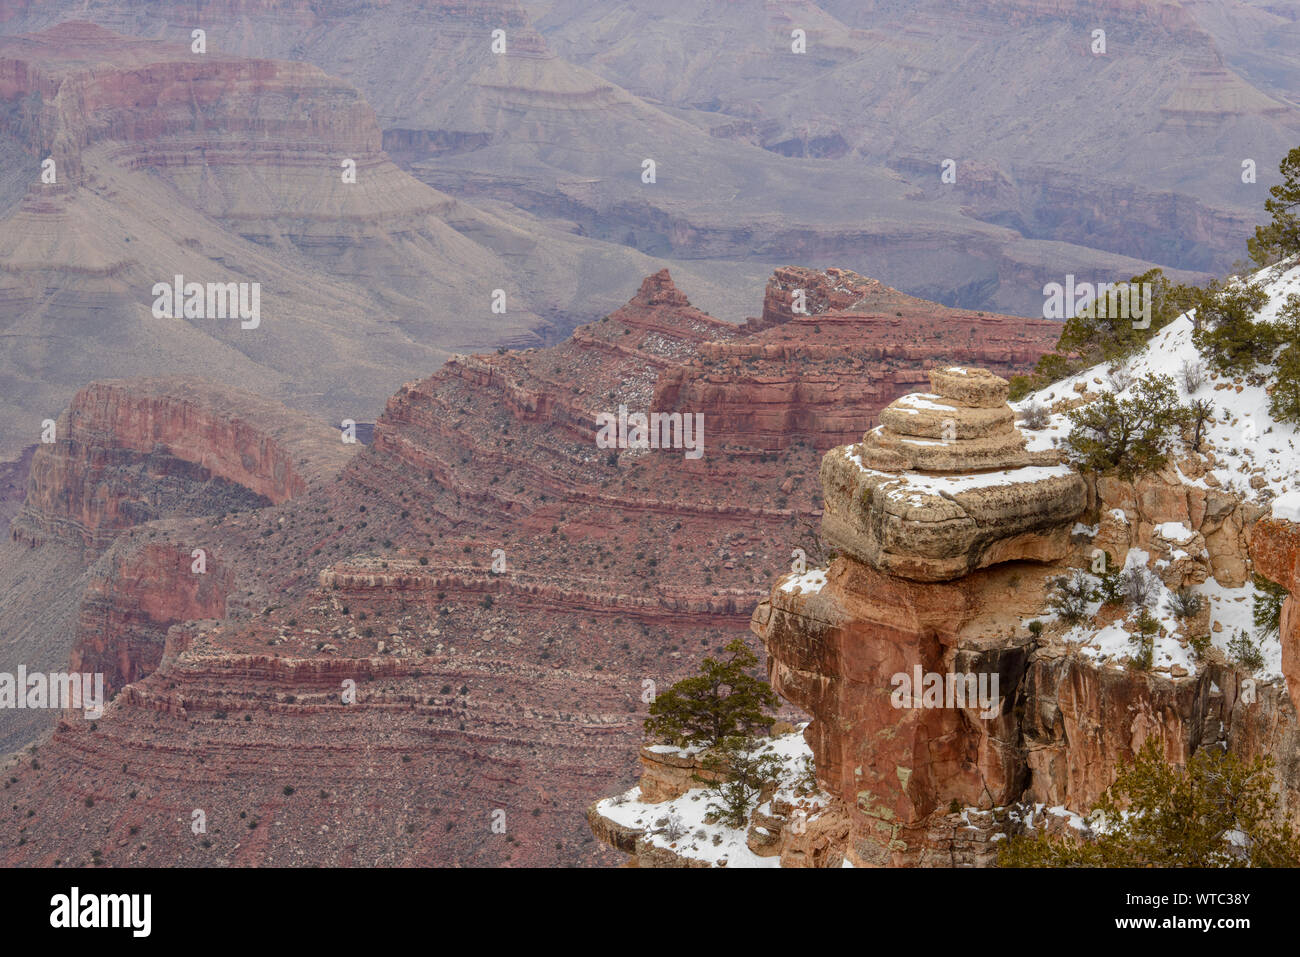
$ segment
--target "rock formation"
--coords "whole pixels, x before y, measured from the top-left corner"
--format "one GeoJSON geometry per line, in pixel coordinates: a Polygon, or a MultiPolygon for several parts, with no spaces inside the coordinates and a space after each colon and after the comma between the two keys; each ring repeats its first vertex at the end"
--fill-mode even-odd
{"type": "Polygon", "coordinates": [[[1008,383],[983,369],[951,367],[930,372],[932,393],[903,396],[881,412],[882,424],[867,434],[860,445],[837,448],[822,461],[822,481],[825,504],[822,529],[830,542],[875,569],[917,581],[939,581],[957,578],[986,565],[1017,559],[1053,560],[1065,556],[1070,526],[1087,503],[1084,481],[1051,451],[1029,453],[1006,400],[1008,383]]]}
{"type": "MultiPolygon", "coordinates": [[[[1133,480],[1078,474],[1041,433],[1028,440],[1005,402],[1005,383],[983,369],[934,369],[929,393],[904,395],[880,412],[880,423],[855,445],[833,449],[822,459],[823,535],[836,550],[826,567],[784,575],[755,610],[751,626],[768,650],[768,677],[780,696],[813,718],[803,731],[825,801],[797,822],[764,796],[744,829],[705,822],[703,839],[669,841],[663,816],[706,799],[687,762],[660,748],[644,749],[641,786],[589,809],[591,829],[644,867],[728,864],[703,851],[712,836],[741,865],[990,866],[1005,838],[1038,830],[1081,838],[1091,833],[1085,815],[1114,779],[1120,763],[1153,741],[1167,761],[1180,765],[1198,748],[1227,747],[1247,761],[1266,754],[1276,761],[1280,815],[1300,821],[1300,722],[1266,646],[1264,672],[1229,653],[1228,637],[1250,625],[1255,570],[1296,590],[1297,525],[1280,519],[1258,521],[1265,509],[1218,479],[1231,429],[1165,468],[1133,480]],[[1120,570],[1150,577],[1147,599],[1094,600],[1070,619],[1049,602],[1063,576],[1120,570]],[[1136,659],[1138,603],[1159,623],[1149,665],[1136,659]],[[1191,587],[1200,605],[1171,612],[1170,595],[1191,587]]],[[[1282,613],[1281,671],[1296,686],[1297,639],[1292,597],[1282,613]]],[[[1181,350],[1183,329],[1152,351],[1181,350]]],[[[1062,434],[1058,410],[1046,432],[1062,434]]]]}
{"type": "Polygon", "coordinates": [[[337,432],[315,420],[258,397],[203,381],[174,378],[105,381],[78,391],[69,410],[56,422],[54,442],[41,445],[33,458],[26,502],[14,522],[13,537],[34,545],[52,536],[74,541],[100,551],[123,529],[173,515],[198,515],[281,503],[333,478],[350,457],[337,432]]]}
{"type": "MultiPolygon", "coordinates": [[[[93,847],[80,823],[142,829],[123,845],[92,839],[108,861],[123,863],[597,863],[615,860],[573,812],[635,767],[647,677],[661,687],[684,676],[696,654],[746,634],[751,612],[819,509],[814,466],[848,421],[859,435],[891,393],[820,424],[804,393],[767,393],[762,400],[778,417],[810,426],[778,459],[761,436],[728,424],[737,447],[724,449],[706,410],[703,457],[687,459],[680,450],[600,449],[595,442],[597,414],[654,409],[674,376],[711,350],[768,334],[717,321],[692,306],[665,271],[648,276],[629,303],[553,348],[454,357],[430,378],[405,384],[390,400],[372,435],[334,480],[316,470],[309,434],[345,450],[328,425],[284,433],[277,417],[240,413],[233,399],[199,403],[186,387],[102,384],[85,391],[60,427],[60,442],[41,451],[16,549],[30,566],[77,542],[109,543],[72,588],[65,655],[104,671],[118,696],[95,729],[68,717],[41,748],[40,768],[15,767],[17,815],[41,795],[57,795],[0,854],[5,861],[81,861],[93,847]],[[211,847],[172,820],[200,805],[209,812],[211,847]],[[214,443],[214,453],[200,458],[168,422],[183,420],[214,443]],[[197,547],[209,556],[204,583],[182,561],[197,547]],[[490,836],[495,809],[506,812],[508,835],[490,836]],[[346,680],[357,682],[353,704],[341,701],[346,680]],[[237,425],[265,423],[257,439],[237,425]],[[226,493],[237,485],[251,497],[235,501],[226,493]]],[[[831,394],[849,395],[873,360],[849,361],[856,339],[837,348],[825,333],[826,355],[802,360],[831,394]]],[[[883,363],[903,382],[922,374],[925,358],[908,354],[883,363]]],[[[954,361],[984,320],[952,318],[954,361]]],[[[1046,331],[1024,339],[1024,369],[1051,343],[1046,331]]],[[[734,395],[758,388],[732,366],[734,395]]]]}
{"type": "MultiPolygon", "coordinates": [[[[293,405],[331,422],[371,420],[402,381],[427,374],[454,351],[539,345],[615,308],[626,298],[626,277],[658,269],[660,260],[574,235],[572,230],[480,211],[418,181],[386,156],[380,119],[354,86],[307,63],[237,56],[210,23],[206,53],[192,52],[193,10],[169,43],[158,40],[158,8],[149,8],[145,38],[128,37],[84,21],[59,23],[34,34],[0,35],[0,312],[25,334],[0,359],[7,385],[0,399],[0,457],[10,458],[39,439],[40,423],[64,407],[89,380],[172,374],[213,379],[293,405]],[[237,317],[155,318],[155,286],[179,275],[187,282],[257,284],[260,316],[254,329],[237,317]],[[504,310],[493,311],[496,289],[505,295],[504,310]]],[[[700,279],[708,292],[722,292],[721,281],[700,279]]]]}
{"type": "MultiPolygon", "coordinates": [[[[33,669],[58,670],[71,660],[102,674],[113,692],[151,672],[160,662],[169,626],[193,619],[224,618],[233,581],[205,534],[177,529],[172,539],[136,539],[136,528],[204,516],[220,516],[286,502],[333,480],[351,455],[335,429],[269,400],[203,380],[174,378],[105,381],[83,388],[55,424],[52,442],[38,445],[30,459],[25,500],[0,551],[0,631],[8,640],[9,655],[33,669]]],[[[29,741],[31,730],[49,725],[51,712],[0,711],[0,741],[29,741]]]]}
{"type": "Polygon", "coordinates": [[[765,293],[762,316],[745,322],[741,334],[703,345],[696,356],[661,376],[655,390],[655,408],[704,410],[719,445],[750,454],[779,452],[803,440],[822,448],[853,441],[877,422],[881,411],[894,397],[927,381],[927,369],[937,361],[964,359],[1009,375],[1033,361],[1054,343],[1060,328],[1051,322],[952,309],[912,297],[848,270],[787,267],[775,271],[765,293]],[[791,312],[799,292],[805,313],[791,312]]]}

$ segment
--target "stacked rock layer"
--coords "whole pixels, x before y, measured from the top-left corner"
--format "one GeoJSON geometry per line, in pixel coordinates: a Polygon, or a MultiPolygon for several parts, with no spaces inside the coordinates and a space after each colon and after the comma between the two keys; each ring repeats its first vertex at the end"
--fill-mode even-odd
{"type": "Polygon", "coordinates": [[[820,474],[825,500],[823,531],[832,545],[883,572],[917,581],[941,581],[959,578],[978,568],[1013,559],[1056,560],[1065,554],[1071,522],[1086,507],[1087,489],[1081,477],[1062,462],[1056,450],[1030,451],[1007,402],[1008,382],[983,369],[950,367],[930,372],[932,392],[905,395],[881,411],[881,422],[859,445],[836,448],[824,458],[820,474]]]}

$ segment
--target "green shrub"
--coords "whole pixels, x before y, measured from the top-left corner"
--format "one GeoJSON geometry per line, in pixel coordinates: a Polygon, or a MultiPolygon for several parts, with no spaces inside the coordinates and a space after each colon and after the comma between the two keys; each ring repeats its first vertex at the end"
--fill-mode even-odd
{"type": "Polygon", "coordinates": [[[1130,667],[1136,670],[1149,671],[1154,664],[1154,647],[1155,639],[1162,629],[1158,621],[1144,607],[1137,620],[1138,631],[1130,637],[1130,643],[1135,647],[1135,652],[1129,661],[1130,667]]]}
{"type": "Polygon", "coordinates": [[[1096,599],[1097,595],[1090,576],[1081,570],[1075,570],[1070,577],[1059,577],[1053,580],[1047,604],[1049,609],[1057,614],[1065,623],[1073,625],[1082,621],[1087,615],[1088,604],[1096,599]]]}
{"type": "Polygon", "coordinates": [[[1244,670],[1251,673],[1260,670],[1264,665],[1264,657],[1261,649],[1245,630],[1238,630],[1228,645],[1228,655],[1230,660],[1244,670]]]}
{"type": "Polygon", "coordinates": [[[1203,605],[1203,600],[1200,594],[1187,586],[1174,591],[1169,600],[1170,608],[1176,617],[1183,619],[1194,617],[1199,613],[1203,605]]]}
{"type": "Polygon", "coordinates": [[[1158,470],[1168,460],[1175,427],[1187,421],[1188,411],[1178,403],[1172,378],[1165,375],[1154,375],[1137,384],[1130,398],[1120,398],[1109,392],[1068,414],[1073,427],[1066,440],[1080,467],[1092,471],[1117,473],[1120,477],[1129,478],[1158,470]]]}
{"type": "Polygon", "coordinates": [[[1270,361],[1278,344],[1278,329],[1274,324],[1255,321],[1255,316],[1269,299],[1262,285],[1230,279],[1224,283],[1213,281],[1199,294],[1196,310],[1194,341],[1208,363],[1226,374],[1243,375],[1252,371],[1257,364],[1270,361]]]}
{"type": "Polygon", "coordinates": [[[1270,198],[1265,202],[1265,210],[1273,215],[1271,222],[1257,228],[1254,237],[1248,241],[1249,254],[1259,265],[1264,266],[1300,254],[1300,145],[1290,151],[1280,164],[1283,181],[1269,189],[1270,198]]]}
{"type": "Polygon", "coordinates": [[[706,656],[701,663],[699,672],[676,683],[651,703],[645,726],[647,734],[671,741],[711,747],[731,738],[750,738],[757,730],[772,724],[764,709],[775,709],[780,703],[767,683],[748,673],[757,666],[758,660],[742,639],[736,638],[724,647],[731,656],[723,661],[706,656]]]}
{"type": "Polygon", "coordinates": [[[776,779],[781,769],[781,762],[775,756],[755,754],[756,740],[737,736],[725,738],[711,749],[702,761],[704,769],[723,776],[707,783],[713,797],[706,810],[716,818],[735,828],[744,827],[748,821],[748,816],[763,788],[776,779]]]}
{"type": "Polygon", "coordinates": [[[1277,800],[1273,793],[1272,758],[1264,757],[1246,764],[1234,754],[1207,747],[1196,751],[1184,766],[1167,764],[1153,735],[1134,759],[1122,761],[1115,782],[1094,806],[1092,814],[1109,825],[1096,838],[1079,843],[1069,836],[1021,836],[1010,839],[999,850],[1000,867],[1294,867],[1300,864],[1300,842],[1288,823],[1279,823],[1274,814],[1277,800]]]}
{"type": "Polygon", "coordinates": [[[1282,605],[1289,594],[1287,589],[1255,573],[1252,580],[1257,592],[1252,612],[1252,616],[1257,635],[1262,641],[1279,635],[1282,605]]]}

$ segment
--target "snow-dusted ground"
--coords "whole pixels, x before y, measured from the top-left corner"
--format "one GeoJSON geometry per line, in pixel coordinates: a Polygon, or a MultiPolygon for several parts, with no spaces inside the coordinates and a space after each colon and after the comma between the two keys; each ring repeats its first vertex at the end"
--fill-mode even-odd
{"type": "MultiPolygon", "coordinates": [[[[1076,385],[1083,383],[1092,394],[1109,391],[1125,397],[1145,377],[1158,374],[1170,375],[1183,404],[1206,398],[1215,404],[1215,415],[1206,427],[1206,446],[1216,455],[1217,465],[1211,472],[1222,487],[1246,499],[1271,503],[1273,516],[1300,522],[1300,450],[1296,426],[1275,421],[1269,413],[1266,387],[1217,375],[1201,357],[1192,339],[1192,320],[1185,314],[1156,333],[1144,349],[1123,363],[1120,373],[1112,375],[1109,364],[1096,365],[1012,404],[1018,413],[1035,404],[1049,408],[1056,401],[1077,397],[1076,385]],[[1184,365],[1202,365],[1202,383],[1189,393],[1183,372],[1184,365]],[[1262,468],[1263,488],[1252,489],[1248,481],[1256,468],[1262,468]]],[[[1211,635],[1211,644],[1225,651],[1238,630],[1256,638],[1252,614],[1258,591],[1251,583],[1241,588],[1225,588],[1212,579],[1194,588],[1211,606],[1211,620],[1222,627],[1211,635]]],[[[1072,627],[1064,636],[1090,657],[1118,665],[1137,651],[1129,633],[1117,622],[1100,628],[1086,623],[1072,627]]],[[[1150,612],[1167,630],[1155,639],[1154,668],[1182,666],[1195,673],[1195,653],[1180,644],[1181,626],[1170,605],[1171,592],[1161,584],[1150,612]]],[[[1300,265],[1279,273],[1271,269],[1256,274],[1271,297],[1257,318],[1275,320],[1288,295],[1300,293],[1300,265]]],[[[1051,414],[1048,427],[1038,430],[1024,429],[1031,450],[1062,447],[1071,426],[1065,413],[1051,414]]],[[[1281,641],[1275,636],[1259,641],[1266,665],[1256,676],[1266,681],[1281,675],[1281,641]]],[[[1157,530],[1168,542],[1189,544],[1194,534],[1180,523],[1162,524],[1157,530]]],[[[1210,488],[1204,477],[1194,480],[1180,473],[1181,482],[1191,487],[1210,488]]],[[[1147,562],[1148,554],[1135,548],[1127,562],[1147,562]]],[[[1098,529],[1079,526],[1074,531],[1096,536],[1098,529]]],[[[1099,601],[1089,607],[1090,618],[1100,607],[1099,601]]],[[[1113,510],[1114,518],[1127,522],[1122,512],[1113,510]]],[[[1266,383],[1272,370],[1261,367],[1266,383]]],[[[1036,617],[1051,621],[1052,613],[1036,617]]]]}
{"type": "MultiPolygon", "coordinates": [[[[659,803],[640,802],[640,787],[635,786],[623,794],[597,802],[598,813],[617,824],[646,831],[651,842],[682,857],[729,867],[780,867],[779,856],[763,857],[753,853],[746,844],[748,827],[733,828],[723,823],[709,823],[705,821],[713,795],[703,786],[691,789],[676,799],[659,803]],[[667,832],[674,822],[683,833],[673,840],[667,832]]],[[[830,797],[822,792],[800,796],[796,790],[806,761],[812,762],[812,754],[803,737],[804,724],[789,734],[763,741],[755,754],[776,756],[781,762],[780,784],[775,797],[802,807],[810,818],[829,804],[830,797]]],[[[686,755],[687,751],[665,745],[658,748],[686,755]]],[[[766,811],[768,803],[758,808],[766,811]]]]}
{"type": "MultiPolygon", "coordinates": [[[[1268,497],[1300,490],[1300,454],[1296,426],[1272,420],[1265,386],[1233,381],[1215,372],[1202,359],[1192,339],[1192,320],[1185,314],[1158,331],[1142,350],[1122,364],[1129,376],[1114,381],[1105,363],[1089,368],[1012,404],[1019,412],[1036,403],[1050,408],[1054,402],[1077,396],[1076,385],[1083,384],[1093,393],[1110,391],[1125,397],[1145,377],[1156,374],[1170,375],[1183,403],[1206,398],[1215,404],[1215,417],[1207,426],[1206,437],[1220,464],[1211,471],[1224,488],[1234,489],[1246,499],[1257,495],[1248,485],[1252,468],[1262,468],[1268,497]],[[1204,369],[1203,381],[1195,391],[1187,392],[1182,372],[1184,363],[1201,363],[1204,369]],[[1215,390],[1216,385],[1228,383],[1227,389],[1215,390]]],[[[1262,282],[1270,298],[1256,319],[1274,321],[1289,294],[1300,294],[1300,265],[1276,275],[1273,269],[1257,272],[1254,280],[1262,282]]],[[[1027,432],[1030,450],[1060,447],[1071,428],[1065,414],[1055,414],[1046,429],[1027,432]]],[[[1206,488],[1204,477],[1195,480],[1182,476],[1185,484],[1206,488]]],[[[1258,371],[1271,378],[1271,368],[1261,366],[1258,371]]]]}
{"type": "MultiPolygon", "coordinates": [[[[1211,644],[1227,654],[1230,641],[1239,630],[1255,638],[1253,608],[1259,592],[1252,583],[1240,588],[1226,588],[1211,578],[1204,584],[1193,588],[1210,606],[1211,622],[1220,623],[1221,631],[1210,633],[1211,644]]],[[[1123,627],[1126,620],[1131,625],[1139,613],[1131,612],[1127,617],[1098,628],[1087,621],[1073,626],[1063,634],[1064,641],[1078,646],[1081,654],[1096,661],[1121,666],[1138,652],[1132,633],[1123,627]]],[[[1182,644],[1186,639],[1182,621],[1174,614],[1171,602],[1174,593],[1157,580],[1154,599],[1149,607],[1150,613],[1165,629],[1154,639],[1153,668],[1171,668],[1178,664],[1193,675],[1197,669],[1195,654],[1191,647],[1182,644]]],[[[1281,676],[1281,644],[1277,635],[1258,642],[1263,653],[1265,665],[1255,676],[1265,681],[1281,676]]],[[[1135,547],[1129,554],[1125,567],[1148,562],[1148,553],[1135,547]]],[[[1087,608],[1089,618],[1096,615],[1103,603],[1094,600],[1087,608]]],[[[1058,616],[1050,612],[1034,617],[1042,621],[1052,621],[1058,616]]],[[[1096,576],[1088,575],[1095,587],[1100,581],[1096,576]]]]}

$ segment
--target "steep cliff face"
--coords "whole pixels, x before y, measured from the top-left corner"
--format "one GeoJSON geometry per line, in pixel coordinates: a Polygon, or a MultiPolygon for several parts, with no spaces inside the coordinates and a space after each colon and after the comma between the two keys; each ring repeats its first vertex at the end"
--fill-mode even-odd
{"type": "MultiPolygon", "coordinates": [[[[1031,830],[1089,836],[1087,813],[1114,779],[1120,762],[1153,740],[1169,762],[1181,764],[1197,749],[1222,745],[1248,759],[1266,755],[1276,762],[1280,815],[1300,821],[1300,724],[1283,676],[1296,685],[1296,599],[1287,599],[1279,636],[1252,635],[1256,571],[1296,591],[1300,498],[1288,489],[1294,475],[1294,427],[1268,419],[1262,386],[1216,376],[1185,388],[1214,395],[1222,411],[1194,451],[1186,437],[1175,439],[1173,462],[1131,482],[1077,471],[1064,454],[1065,412],[1099,393],[1196,359],[1188,319],[1171,324],[1107,383],[1102,368],[1089,370],[1007,410],[1004,383],[984,370],[965,367],[934,370],[930,392],[902,396],[881,413],[882,423],[855,445],[834,449],[822,460],[823,534],[839,552],[826,567],[783,576],[754,611],[751,627],[767,648],[769,679],[780,695],[813,718],[803,732],[822,793],[819,866],[977,866],[995,863],[998,840],[1031,830]],[[1062,575],[1078,575],[1092,593],[1069,615],[1059,601],[1062,575]],[[1099,575],[1120,573],[1135,585],[1124,596],[1105,595],[1099,575]],[[1035,404],[1052,410],[1032,428],[1012,420],[1035,404]],[[1254,641],[1261,664],[1239,649],[1254,641]],[[1149,640],[1138,625],[1149,616],[1149,640]]],[[[705,797],[696,781],[664,772],[652,748],[638,788],[590,809],[592,829],[643,865],[709,864],[694,847],[666,841],[663,817],[641,807],[705,797]]],[[[770,801],[754,811],[749,826],[783,866],[805,866],[810,818],[773,820],[770,801]]],[[[734,844],[745,832],[705,821],[703,837],[734,844]]],[[[1268,277],[1275,310],[1300,270],[1268,277]]]]}
{"type": "Polygon", "coordinates": [[[910,435],[884,425],[868,433],[863,443],[830,452],[823,465],[823,534],[843,552],[824,572],[788,577],[756,609],[752,624],[769,651],[769,673],[775,689],[815,718],[807,731],[820,783],[841,803],[850,824],[844,858],[854,864],[939,864],[954,853],[949,841],[933,841],[931,829],[950,804],[974,808],[1005,807],[1021,798],[1032,770],[1022,748],[1014,692],[1026,677],[1036,642],[1016,621],[1007,570],[980,572],[979,567],[1016,562],[1020,578],[1042,577],[1030,562],[1058,561],[1068,552],[1068,530],[1088,504],[1084,481],[1065,466],[1045,464],[1057,453],[1029,453],[1005,403],[1006,383],[985,370],[964,367],[931,372],[932,392],[898,399],[883,418],[909,427],[910,435]],[[932,455],[937,447],[946,452],[945,475],[917,471],[911,455],[932,455]],[[934,701],[923,676],[972,675],[973,684],[940,688],[934,701]],[[930,416],[945,434],[924,438],[930,416]]]}
{"type": "Polygon", "coordinates": [[[27,491],[31,462],[37,447],[31,445],[12,461],[0,463],[0,536],[7,537],[10,522],[20,509],[27,491]]]}
{"type": "MultiPolygon", "coordinates": [[[[343,445],[336,430],[266,399],[200,380],[165,378],[104,381],[82,389],[55,424],[54,442],[37,446],[31,457],[26,497],[0,555],[0,631],[6,636],[12,663],[25,663],[30,670],[61,670],[69,665],[105,675],[106,686],[114,691],[154,670],[160,662],[169,626],[189,619],[224,618],[235,577],[217,553],[221,541],[201,527],[185,525],[193,517],[238,515],[286,501],[318,488],[338,474],[355,446],[343,445]]],[[[0,741],[22,743],[53,720],[51,712],[24,712],[0,710],[0,741]]],[[[253,594],[246,581],[242,600],[253,594]]]]}
{"type": "Polygon", "coordinates": [[[163,657],[169,627],[193,620],[225,618],[226,598],[233,586],[232,576],[215,558],[209,562],[205,553],[201,560],[184,546],[151,543],[117,550],[96,566],[82,600],[77,629],[77,641],[70,656],[70,667],[75,672],[103,674],[106,693],[112,694],[155,670],[163,657]]]}
{"type": "Polygon", "coordinates": [[[1300,527],[1296,521],[1300,515],[1284,506],[1273,514],[1287,517],[1265,517],[1254,528],[1251,543],[1251,555],[1258,573],[1287,589],[1290,594],[1283,604],[1280,623],[1281,666],[1292,702],[1300,701],[1300,611],[1296,596],[1300,591],[1300,527]]]}
{"type": "Polygon", "coordinates": [[[68,411],[57,422],[53,442],[41,445],[33,458],[26,502],[14,522],[13,537],[33,545],[54,537],[82,543],[91,550],[101,550],[123,529],[167,516],[208,514],[283,502],[334,476],[350,456],[337,433],[315,420],[258,397],[200,381],[171,378],[98,382],[79,391],[68,411]]]}

